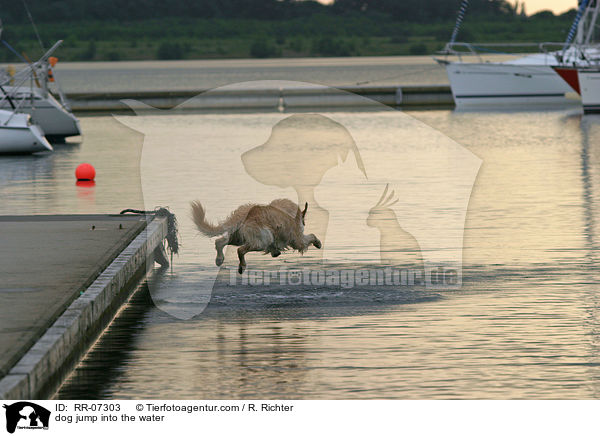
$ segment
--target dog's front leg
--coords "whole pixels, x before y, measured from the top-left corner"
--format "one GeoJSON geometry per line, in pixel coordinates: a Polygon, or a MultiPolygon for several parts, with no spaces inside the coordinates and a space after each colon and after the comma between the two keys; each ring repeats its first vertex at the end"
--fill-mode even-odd
{"type": "Polygon", "coordinates": [[[308,234],[310,235],[306,235],[303,237],[303,241],[306,247],[307,247],[312,244],[313,245],[317,248],[320,249],[322,246],[321,241],[313,234],[308,234]]]}
{"type": "Polygon", "coordinates": [[[240,261],[238,270],[239,274],[242,274],[246,267],[245,257],[245,254],[251,251],[248,245],[244,245],[240,247],[239,247],[237,251],[238,253],[239,263],[240,261]]]}

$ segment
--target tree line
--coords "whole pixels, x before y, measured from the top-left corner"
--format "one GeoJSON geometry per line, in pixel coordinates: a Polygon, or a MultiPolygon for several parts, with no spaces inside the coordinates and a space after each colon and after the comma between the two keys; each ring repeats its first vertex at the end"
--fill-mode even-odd
{"type": "MultiPolygon", "coordinates": [[[[268,57],[422,55],[439,51],[450,38],[461,0],[337,0],[328,6],[309,0],[20,0],[14,1],[0,0],[0,17],[4,25],[2,37],[18,51],[34,58],[42,53],[28,17],[26,6],[31,13],[46,48],[59,39],[65,40],[58,53],[62,60],[81,61],[163,59],[190,59],[268,57]]],[[[548,11],[525,17],[521,6],[502,0],[470,0],[467,14],[459,33],[458,41],[479,42],[520,42],[563,41],[576,11],[556,16],[548,11]]],[[[15,62],[19,57],[3,47],[0,51],[0,62],[15,62]]]]}
{"type": "MultiPolygon", "coordinates": [[[[305,17],[317,14],[348,15],[386,15],[395,20],[428,23],[455,19],[461,0],[337,0],[327,6],[312,0],[121,0],[25,0],[27,7],[36,21],[41,23],[87,21],[136,21],[168,17],[236,19],[281,20],[305,17]]],[[[505,0],[470,0],[468,14],[500,19],[518,15],[517,7],[505,0]]],[[[24,23],[29,21],[24,2],[3,0],[0,7],[0,18],[6,23],[24,23]]]]}

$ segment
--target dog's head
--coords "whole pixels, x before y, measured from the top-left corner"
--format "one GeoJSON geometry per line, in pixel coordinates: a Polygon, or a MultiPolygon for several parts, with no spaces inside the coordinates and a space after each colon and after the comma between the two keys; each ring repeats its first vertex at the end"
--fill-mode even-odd
{"type": "Polygon", "coordinates": [[[300,209],[300,207],[296,207],[296,212],[295,219],[296,223],[301,223],[302,227],[302,229],[305,225],[305,218],[308,207],[308,203],[306,202],[303,210],[300,209]]]}
{"type": "Polygon", "coordinates": [[[300,209],[300,207],[296,207],[296,214],[295,219],[296,223],[301,223],[303,229],[305,225],[305,218],[307,211],[308,207],[308,203],[306,202],[303,210],[300,209]]]}

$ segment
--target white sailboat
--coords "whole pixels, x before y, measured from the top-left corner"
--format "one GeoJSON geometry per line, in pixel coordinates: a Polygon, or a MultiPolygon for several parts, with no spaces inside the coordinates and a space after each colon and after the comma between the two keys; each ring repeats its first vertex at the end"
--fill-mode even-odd
{"type": "MultiPolygon", "coordinates": [[[[31,115],[32,120],[41,127],[49,139],[61,141],[66,137],[80,135],[81,131],[78,119],[72,114],[60,88],[56,85],[56,91],[60,98],[59,102],[49,91],[49,82],[55,80],[51,68],[56,59],[50,56],[59,47],[63,40],[56,42],[37,62],[29,64],[12,76],[5,74],[4,80],[0,82],[3,90],[0,94],[0,109],[11,110],[9,100],[16,102],[19,111],[31,115]]],[[[3,42],[9,47],[7,43],[3,42]]]]}
{"type": "Polygon", "coordinates": [[[40,127],[32,123],[30,115],[22,113],[16,113],[12,111],[0,110],[0,153],[33,153],[43,151],[52,151],[53,149],[48,140],[44,137],[44,133],[40,127]]]}
{"type": "MultiPolygon", "coordinates": [[[[22,110],[23,106],[31,108],[35,108],[35,100],[31,91],[26,95],[30,95],[29,105],[25,105],[25,95],[19,96],[14,87],[8,90],[0,82],[0,95],[1,101],[6,103],[6,109],[0,108],[0,153],[33,153],[43,151],[52,151],[53,149],[45,136],[42,128],[34,122],[30,114],[22,110]]],[[[60,41],[36,63],[31,64],[29,75],[21,74],[22,83],[29,77],[33,78],[36,67],[49,58],[47,57],[60,45],[60,41]]]]}
{"type": "MultiPolygon", "coordinates": [[[[3,89],[15,100],[23,103],[20,107],[20,111],[29,114],[34,122],[40,126],[44,131],[48,139],[55,141],[63,141],[65,137],[81,135],[81,131],[78,119],[48,92],[40,88],[23,86],[19,87],[9,86],[4,86],[3,89]]],[[[9,109],[9,105],[7,100],[0,97],[0,109],[9,109]]]]}
{"type": "Polygon", "coordinates": [[[600,6],[597,0],[583,0],[566,42],[562,44],[552,43],[542,43],[537,46],[542,52],[502,62],[486,62],[478,48],[486,48],[484,44],[475,45],[466,43],[458,43],[454,41],[467,4],[465,0],[451,40],[445,48],[446,59],[435,59],[446,68],[455,102],[458,107],[534,104],[543,104],[564,103],[566,99],[565,94],[571,92],[571,88],[554,72],[553,67],[563,63],[582,65],[588,65],[596,59],[600,58],[600,51],[597,46],[590,46],[600,6]],[[449,61],[447,56],[457,56],[457,61],[449,61]],[[550,47],[561,48],[550,52],[550,47]]]}

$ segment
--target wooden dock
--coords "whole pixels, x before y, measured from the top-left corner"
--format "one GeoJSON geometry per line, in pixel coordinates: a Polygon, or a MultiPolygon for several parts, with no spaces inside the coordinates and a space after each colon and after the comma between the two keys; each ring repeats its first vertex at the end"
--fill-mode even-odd
{"type": "Polygon", "coordinates": [[[166,218],[153,218],[148,222],[143,215],[59,215],[55,216],[0,216],[0,273],[3,279],[0,289],[0,399],[44,399],[50,397],[127,299],[152,262],[152,254],[162,243],[167,233],[166,218]]]}
{"type": "Polygon", "coordinates": [[[301,110],[315,108],[348,108],[375,107],[374,101],[393,108],[406,109],[451,108],[455,105],[449,85],[425,85],[421,86],[352,86],[336,88],[322,87],[257,88],[241,89],[220,88],[213,90],[124,92],[112,92],[88,94],[84,93],[73,93],[66,95],[74,112],[117,112],[130,109],[124,101],[133,100],[158,109],[170,109],[182,105],[185,109],[200,110],[265,110],[269,111],[286,109],[293,110],[301,110]]]}

